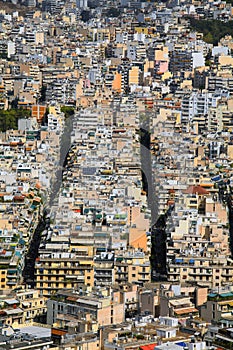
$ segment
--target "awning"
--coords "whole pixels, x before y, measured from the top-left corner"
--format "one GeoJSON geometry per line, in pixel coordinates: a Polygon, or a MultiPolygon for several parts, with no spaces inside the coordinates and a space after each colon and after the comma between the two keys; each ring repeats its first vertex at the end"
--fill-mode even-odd
{"type": "Polygon", "coordinates": [[[29,307],[30,305],[30,303],[28,302],[22,302],[22,305],[25,307],[29,307]]]}
{"type": "Polygon", "coordinates": [[[185,308],[174,310],[174,313],[178,315],[186,314],[190,313],[197,312],[199,311],[195,308],[193,307],[189,308],[185,308]]]}
{"type": "Polygon", "coordinates": [[[175,258],[175,263],[183,263],[183,259],[181,258],[182,259],[177,258],[176,260],[175,258]]]}
{"type": "Polygon", "coordinates": [[[212,298],[217,296],[217,293],[212,293],[208,294],[208,297],[212,298]]]}
{"type": "Polygon", "coordinates": [[[40,202],[41,200],[41,198],[39,197],[34,197],[33,201],[40,202]]]}
{"type": "MultiPolygon", "coordinates": [[[[182,308],[183,306],[183,309],[185,304],[186,306],[189,302],[190,305],[190,301],[189,297],[183,297],[185,298],[177,299],[172,299],[171,298],[170,303],[172,306],[176,306],[182,308]]],[[[192,307],[191,305],[188,307],[192,307]]]]}
{"type": "Polygon", "coordinates": [[[227,341],[232,343],[233,342],[233,338],[232,340],[229,336],[229,338],[227,337],[225,337],[219,334],[216,334],[216,338],[218,338],[222,340],[227,341]]]}
{"type": "Polygon", "coordinates": [[[229,300],[224,300],[226,301],[218,301],[218,305],[226,305],[233,306],[233,301],[231,300],[227,301],[229,300]]]}
{"type": "Polygon", "coordinates": [[[19,303],[19,301],[15,299],[8,299],[3,301],[5,302],[5,303],[9,305],[13,305],[19,303]]]}
{"type": "Polygon", "coordinates": [[[223,293],[219,294],[219,296],[224,298],[225,297],[232,297],[233,299],[233,293],[231,292],[226,292],[228,293],[223,293]]]}
{"type": "Polygon", "coordinates": [[[6,314],[9,315],[14,315],[23,313],[23,310],[20,308],[14,308],[16,309],[5,310],[6,314]]]}
{"type": "Polygon", "coordinates": [[[187,344],[184,342],[177,342],[179,343],[175,343],[175,344],[183,347],[187,347],[187,344]]]}
{"type": "Polygon", "coordinates": [[[139,347],[140,350],[154,350],[154,347],[157,346],[157,343],[152,343],[154,344],[150,344],[142,346],[139,347]]]}
{"type": "Polygon", "coordinates": [[[76,297],[69,297],[65,300],[70,301],[77,301],[78,298],[76,297]]]}

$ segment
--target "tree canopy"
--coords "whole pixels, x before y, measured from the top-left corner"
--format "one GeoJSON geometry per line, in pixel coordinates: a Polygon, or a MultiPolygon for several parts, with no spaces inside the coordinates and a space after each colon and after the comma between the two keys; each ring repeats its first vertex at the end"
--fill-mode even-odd
{"type": "Polygon", "coordinates": [[[27,118],[29,117],[31,113],[29,110],[21,109],[10,109],[8,110],[0,110],[0,130],[1,132],[5,132],[7,130],[13,129],[17,129],[18,127],[18,119],[21,118],[25,117],[27,118]]]}
{"type": "Polygon", "coordinates": [[[74,114],[75,108],[72,106],[62,106],[61,109],[61,113],[62,111],[65,115],[65,119],[66,118],[74,114]]]}
{"type": "Polygon", "coordinates": [[[120,11],[119,9],[114,7],[111,7],[107,10],[106,15],[108,17],[118,17],[120,15],[120,11]]]}
{"type": "Polygon", "coordinates": [[[233,36],[233,21],[224,22],[219,20],[199,20],[192,18],[190,18],[190,27],[196,31],[201,32],[204,34],[203,39],[205,41],[212,44],[217,45],[220,39],[225,36],[229,35],[233,36]]]}

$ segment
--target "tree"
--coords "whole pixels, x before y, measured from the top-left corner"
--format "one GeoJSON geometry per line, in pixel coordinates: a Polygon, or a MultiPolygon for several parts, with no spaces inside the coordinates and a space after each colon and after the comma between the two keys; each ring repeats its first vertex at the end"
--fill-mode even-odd
{"type": "Polygon", "coordinates": [[[203,39],[207,42],[212,44],[217,45],[220,39],[226,35],[230,35],[233,36],[233,21],[224,22],[219,20],[198,20],[191,17],[189,18],[190,22],[190,27],[196,31],[201,32],[202,32],[204,36],[203,39]]]}
{"type": "Polygon", "coordinates": [[[106,15],[108,17],[118,17],[120,14],[120,10],[118,8],[112,7],[108,9],[106,15]]]}
{"type": "Polygon", "coordinates": [[[39,102],[45,102],[46,100],[46,93],[47,87],[44,85],[43,84],[40,90],[40,95],[39,102]]]}
{"type": "Polygon", "coordinates": [[[67,118],[74,114],[74,109],[75,111],[74,107],[68,106],[62,106],[61,109],[61,113],[62,111],[65,115],[65,118],[67,118]]]}
{"type": "Polygon", "coordinates": [[[83,10],[81,14],[81,17],[82,21],[86,22],[90,20],[88,19],[91,19],[91,12],[86,10],[83,10]]]}
{"type": "Polygon", "coordinates": [[[27,118],[29,117],[31,113],[30,110],[21,109],[17,109],[13,108],[14,109],[6,110],[0,110],[0,131],[3,132],[10,129],[17,129],[18,125],[18,119],[26,117],[27,118]]]}
{"type": "Polygon", "coordinates": [[[213,36],[209,31],[203,38],[203,39],[206,43],[210,43],[210,44],[214,42],[214,40],[213,36]]]}

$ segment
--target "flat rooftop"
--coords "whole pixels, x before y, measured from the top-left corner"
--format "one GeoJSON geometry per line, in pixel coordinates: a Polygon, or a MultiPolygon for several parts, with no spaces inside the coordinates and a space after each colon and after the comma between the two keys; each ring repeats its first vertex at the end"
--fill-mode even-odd
{"type": "Polygon", "coordinates": [[[17,330],[22,334],[26,334],[29,336],[41,338],[50,338],[51,336],[51,329],[46,327],[34,326],[23,326],[25,327],[17,328],[17,330]]]}

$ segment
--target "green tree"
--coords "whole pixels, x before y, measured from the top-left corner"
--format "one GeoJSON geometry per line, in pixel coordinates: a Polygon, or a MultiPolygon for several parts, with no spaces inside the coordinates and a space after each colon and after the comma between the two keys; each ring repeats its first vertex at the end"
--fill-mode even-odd
{"type": "Polygon", "coordinates": [[[62,106],[61,109],[61,113],[62,111],[65,115],[65,118],[67,118],[72,115],[74,114],[75,108],[71,106],[62,106]]]}
{"type": "Polygon", "coordinates": [[[0,131],[3,132],[10,129],[17,129],[18,125],[18,119],[20,118],[24,118],[24,117],[28,118],[31,114],[30,110],[21,109],[17,109],[13,108],[15,109],[4,110],[0,110],[0,131]]]}
{"type": "Polygon", "coordinates": [[[207,43],[211,43],[209,44],[213,43],[214,39],[212,34],[209,32],[203,37],[203,40],[207,43]]]}
{"type": "Polygon", "coordinates": [[[206,42],[211,43],[215,45],[217,45],[220,39],[226,35],[230,35],[233,36],[233,21],[224,22],[219,20],[198,20],[191,17],[189,19],[191,29],[203,33],[204,37],[203,38],[206,42]]]}
{"type": "Polygon", "coordinates": [[[120,10],[118,8],[112,7],[108,9],[106,13],[107,17],[118,17],[120,14],[120,10]]]}

